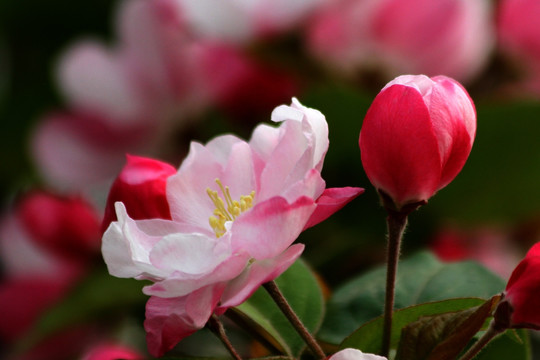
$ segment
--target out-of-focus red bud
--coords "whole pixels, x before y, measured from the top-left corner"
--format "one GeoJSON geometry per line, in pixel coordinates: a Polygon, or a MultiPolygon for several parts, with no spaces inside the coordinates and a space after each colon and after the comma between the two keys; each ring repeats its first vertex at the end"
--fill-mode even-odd
{"type": "Polygon", "coordinates": [[[505,231],[492,227],[479,228],[471,230],[464,230],[452,227],[441,229],[430,244],[431,250],[443,261],[450,262],[467,260],[469,259],[477,261],[503,278],[508,279],[514,268],[521,258],[521,253],[514,242],[512,237],[505,231]]]}
{"type": "Polygon", "coordinates": [[[34,325],[36,321],[43,313],[48,308],[64,295],[69,284],[62,279],[42,278],[38,276],[27,276],[23,277],[10,278],[0,283],[0,307],[3,311],[2,320],[0,323],[0,338],[7,341],[12,342],[17,340],[34,325]]]}
{"type": "Polygon", "coordinates": [[[36,191],[25,196],[17,207],[17,215],[26,230],[38,244],[54,253],[65,258],[83,258],[98,252],[100,244],[100,227],[99,216],[93,207],[83,198],[76,196],[62,196],[40,191],[36,191]]]}
{"type": "Polygon", "coordinates": [[[108,360],[123,359],[130,360],[143,359],[143,356],[134,350],[126,346],[121,345],[117,344],[100,344],[91,349],[83,356],[82,360],[108,360]]]}
{"type": "Polygon", "coordinates": [[[176,169],[172,166],[166,163],[153,159],[128,155],[126,164],[113,184],[108,196],[102,227],[103,232],[108,227],[111,222],[116,220],[116,216],[114,205],[117,202],[123,202],[130,217],[137,220],[154,218],[171,219],[169,206],[166,195],[166,185],[168,177],[176,173],[176,169]]]}
{"type": "Polygon", "coordinates": [[[524,259],[517,266],[511,276],[507,284],[505,294],[505,301],[510,305],[508,313],[509,317],[509,326],[516,328],[525,328],[540,329],[540,243],[536,243],[528,252],[524,259]]]}
{"type": "Polygon", "coordinates": [[[476,130],[476,114],[474,105],[467,92],[458,82],[445,76],[429,77],[422,75],[402,75],[388,83],[375,98],[365,117],[359,140],[362,162],[366,173],[371,182],[387,202],[389,200],[393,203],[392,207],[399,211],[406,205],[425,203],[436,192],[450,183],[463,167],[471,150],[476,130]]]}

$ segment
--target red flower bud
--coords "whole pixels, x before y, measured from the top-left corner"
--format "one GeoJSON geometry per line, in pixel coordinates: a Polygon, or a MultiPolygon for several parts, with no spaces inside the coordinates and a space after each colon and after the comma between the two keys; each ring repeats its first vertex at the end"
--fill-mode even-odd
{"type": "Polygon", "coordinates": [[[110,343],[106,343],[97,345],[92,348],[83,356],[82,360],[101,360],[130,359],[143,359],[143,356],[141,355],[133,349],[119,344],[110,343]]]}
{"type": "Polygon", "coordinates": [[[505,296],[505,300],[510,305],[509,316],[510,317],[509,326],[516,328],[527,328],[540,329],[540,243],[536,243],[528,252],[524,259],[518,265],[513,272],[506,287],[505,296]]]}
{"type": "Polygon", "coordinates": [[[99,216],[93,207],[83,198],[76,196],[60,196],[42,191],[34,191],[25,196],[18,205],[17,214],[25,228],[32,237],[34,241],[50,251],[65,258],[74,258],[81,259],[97,253],[100,245],[99,225],[99,216]]]}
{"type": "Polygon", "coordinates": [[[113,184],[108,196],[102,227],[103,232],[108,227],[110,223],[117,220],[114,205],[117,202],[123,202],[130,217],[137,220],[154,218],[171,219],[170,211],[166,195],[166,186],[167,178],[176,173],[176,169],[172,166],[166,163],[153,159],[127,155],[127,163],[113,184]]]}
{"type": "Polygon", "coordinates": [[[444,76],[429,78],[423,75],[402,75],[388,83],[375,98],[364,119],[359,141],[362,162],[366,173],[371,182],[384,197],[392,201],[396,210],[400,210],[406,205],[426,202],[437,191],[452,181],[462,168],[471,150],[476,130],[476,114],[474,104],[464,88],[454,80],[444,76]]]}

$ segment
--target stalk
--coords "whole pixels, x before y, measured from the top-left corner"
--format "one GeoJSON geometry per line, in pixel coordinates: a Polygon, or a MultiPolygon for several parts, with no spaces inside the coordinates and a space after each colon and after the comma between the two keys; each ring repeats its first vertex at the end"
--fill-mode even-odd
{"type": "Polygon", "coordinates": [[[386,287],[384,313],[384,317],[383,334],[381,354],[386,357],[388,357],[391,343],[392,323],[395,297],[395,286],[399,257],[402,237],[407,223],[407,215],[397,212],[389,211],[389,214],[387,218],[388,236],[387,261],[387,270],[386,287]]]}
{"type": "Polygon", "coordinates": [[[318,358],[322,360],[326,359],[325,353],[315,339],[301,321],[283,295],[274,281],[271,281],[264,284],[263,285],[266,290],[280,309],[282,311],[289,321],[306,343],[313,353],[318,358]]]}
{"type": "Polygon", "coordinates": [[[242,360],[242,359],[230,341],[226,334],[223,324],[214,313],[210,318],[206,326],[219,338],[230,354],[235,360],[242,360]]]}

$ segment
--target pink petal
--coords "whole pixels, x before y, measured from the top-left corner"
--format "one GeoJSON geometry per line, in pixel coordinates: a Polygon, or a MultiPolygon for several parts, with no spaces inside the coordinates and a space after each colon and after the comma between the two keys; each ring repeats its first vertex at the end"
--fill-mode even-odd
{"type": "Polygon", "coordinates": [[[192,224],[204,228],[210,228],[208,221],[211,215],[212,217],[215,206],[207,194],[207,187],[212,189],[216,186],[215,179],[223,177],[223,165],[222,161],[226,161],[226,157],[218,158],[208,149],[199,143],[192,142],[190,149],[189,154],[182,164],[177,174],[169,177],[167,187],[167,197],[172,217],[175,221],[192,224]]]}
{"type": "Polygon", "coordinates": [[[368,178],[376,188],[383,191],[391,197],[398,206],[411,202],[417,202],[428,199],[438,188],[442,166],[436,137],[433,130],[429,113],[421,95],[416,89],[402,85],[393,85],[380,92],[374,100],[365,117],[360,136],[360,145],[362,162],[368,178]]]}
{"type": "Polygon", "coordinates": [[[282,192],[288,185],[294,183],[302,178],[306,172],[312,168],[310,158],[304,158],[301,171],[296,167],[306,151],[310,150],[308,140],[305,136],[302,130],[302,123],[294,121],[286,121],[280,128],[280,138],[278,144],[266,162],[264,169],[261,174],[260,181],[260,190],[257,199],[263,201],[282,192]],[[294,172],[303,174],[301,178],[293,178],[289,175],[294,172]]]}
{"type": "Polygon", "coordinates": [[[269,158],[271,154],[279,142],[280,129],[266,124],[259,124],[254,130],[252,134],[251,138],[249,142],[251,148],[265,161],[269,158]]]}
{"type": "Polygon", "coordinates": [[[313,166],[319,171],[322,171],[323,161],[329,146],[328,133],[329,133],[328,126],[325,116],[318,110],[304,106],[295,98],[293,97],[291,107],[302,110],[304,114],[304,126],[310,129],[306,131],[312,139],[312,146],[314,150],[312,162],[313,166]]]}
{"type": "Polygon", "coordinates": [[[282,196],[290,202],[294,201],[300,197],[305,196],[314,199],[318,198],[322,194],[324,190],[326,185],[320,174],[318,170],[312,169],[306,173],[304,171],[304,178],[302,178],[295,183],[290,185],[284,192],[280,194],[282,196]]]}
{"type": "Polygon", "coordinates": [[[234,222],[230,231],[232,232],[232,243],[233,251],[237,249],[248,252],[252,258],[259,260],[272,258],[280,254],[291,245],[301,232],[315,208],[315,204],[312,199],[305,197],[300,198],[295,202],[290,204],[283,198],[279,197],[275,197],[258,204],[250,211],[243,214],[234,222]]]}
{"type": "Polygon", "coordinates": [[[115,52],[98,43],[87,41],[79,43],[67,52],[60,61],[59,68],[59,81],[63,91],[74,107],[93,111],[108,115],[121,121],[138,118],[142,111],[141,105],[142,101],[138,97],[137,91],[134,87],[134,83],[127,71],[127,67],[122,58],[115,52]]]}
{"type": "Polygon", "coordinates": [[[436,83],[429,98],[428,107],[433,124],[433,128],[438,139],[443,169],[440,182],[438,189],[442,188],[452,181],[461,170],[467,159],[471,150],[476,131],[476,111],[473,103],[466,91],[460,84],[449,78],[442,76],[438,76],[433,78],[436,83]]]}
{"type": "Polygon", "coordinates": [[[224,241],[221,241],[215,237],[209,237],[202,234],[194,233],[173,233],[166,236],[161,240],[151,249],[150,256],[150,260],[153,265],[168,272],[178,271],[184,273],[194,275],[203,275],[212,271],[230,256],[230,246],[220,246],[221,244],[226,245],[224,241]]]}
{"type": "Polygon", "coordinates": [[[223,262],[212,271],[205,274],[199,274],[193,275],[177,271],[160,281],[143,288],[144,294],[166,298],[184,296],[205,286],[228,281],[238,276],[244,269],[248,263],[249,257],[247,253],[239,253],[231,256],[223,262]]]}
{"type": "Polygon", "coordinates": [[[317,207],[306,224],[304,230],[317,224],[325,220],[334,213],[339,210],[355,198],[364,192],[364,188],[348,187],[342,188],[331,188],[325,189],[323,193],[316,201],[317,207]]]}
{"type": "MultiPolygon", "coordinates": [[[[233,200],[239,200],[241,196],[249,195],[252,191],[256,190],[256,183],[254,165],[252,150],[246,142],[240,142],[234,145],[233,145],[225,168],[223,178],[221,179],[224,185],[229,187],[231,196],[233,200]]],[[[217,190],[215,184],[211,189],[217,190]]]]}
{"type": "Polygon", "coordinates": [[[150,264],[149,255],[150,251],[162,237],[149,235],[140,230],[136,222],[127,215],[125,207],[122,203],[116,203],[116,208],[118,221],[111,224],[103,236],[102,243],[102,253],[110,274],[119,277],[137,277],[144,273],[151,274],[157,278],[164,276],[165,272],[161,271],[150,264]]]}
{"type": "Polygon", "coordinates": [[[281,254],[273,258],[254,261],[239,277],[228,283],[227,287],[224,292],[221,301],[218,311],[223,311],[228,308],[236,306],[241,304],[255,292],[259,286],[278,277],[296,261],[304,250],[304,244],[294,244],[281,254]]]}
{"type": "Polygon", "coordinates": [[[32,153],[39,170],[48,182],[74,189],[82,189],[113,177],[122,166],[125,158],[125,152],[132,147],[127,146],[117,149],[113,149],[100,146],[80,132],[80,121],[85,122],[84,118],[76,122],[76,116],[65,114],[54,114],[42,120],[37,128],[32,140],[32,153]]]}
{"type": "Polygon", "coordinates": [[[146,319],[144,323],[144,327],[147,333],[146,339],[149,352],[155,357],[159,357],[174,347],[179,341],[204,327],[214,310],[224,289],[223,285],[209,286],[201,289],[186,296],[166,299],[153,296],[149,299],[146,305],[146,319]]]}

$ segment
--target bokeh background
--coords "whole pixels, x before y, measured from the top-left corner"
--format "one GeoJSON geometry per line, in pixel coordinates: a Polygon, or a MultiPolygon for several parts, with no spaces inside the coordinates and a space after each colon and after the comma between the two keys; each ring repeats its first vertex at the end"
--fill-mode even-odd
{"type": "MultiPolygon", "coordinates": [[[[74,273],[46,301],[27,301],[31,311],[16,336],[9,329],[22,321],[21,314],[2,321],[4,352],[12,357],[13,349],[49,309],[60,302],[80,282],[105,269],[99,253],[99,226],[108,187],[123,165],[125,153],[155,157],[179,166],[192,140],[203,142],[227,131],[247,138],[257,122],[269,122],[271,109],[295,96],[304,104],[325,113],[330,129],[330,146],[322,173],[329,187],[362,186],[367,192],[327,221],[303,233],[299,240],[307,245],[304,257],[331,290],[384,261],[385,214],[361,166],[358,139],[364,113],[379,90],[394,77],[403,73],[446,74],[462,82],[477,106],[478,132],[469,160],[458,177],[411,217],[403,250],[404,257],[422,249],[432,249],[444,262],[474,258],[505,279],[530,246],[540,239],[540,28],[535,23],[540,16],[540,6],[535,0],[447,0],[436,2],[425,0],[253,1],[262,5],[245,6],[240,2],[189,1],[97,0],[91,2],[4,0],[0,3],[0,198],[3,208],[1,304],[7,308],[36,293],[49,293],[50,284],[46,278],[38,285],[18,286],[18,279],[48,272],[34,265],[31,271],[19,270],[29,258],[23,249],[8,244],[24,241],[32,244],[33,254],[70,264],[84,258],[84,267],[70,265],[60,271],[74,273]],[[70,219],[74,197],[85,204],[79,220],[70,219]],[[75,227],[65,242],[65,227],[75,227]],[[5,230],[8,222],[19,230],[5,230]],[[80,238],[84,246],[72,245],[80,238]]],[[[135,299],[122,323],[140,337],[141,299],[135,299]]],[[[66,358],[79,357],[86,345],[100,340],[92,327],[88,341],[72,350],[66,358]]]]}

